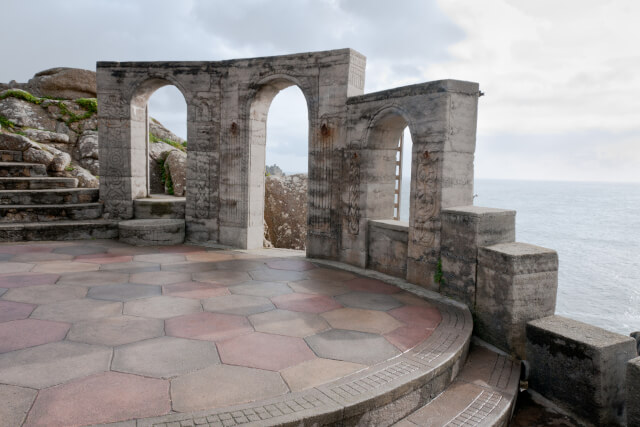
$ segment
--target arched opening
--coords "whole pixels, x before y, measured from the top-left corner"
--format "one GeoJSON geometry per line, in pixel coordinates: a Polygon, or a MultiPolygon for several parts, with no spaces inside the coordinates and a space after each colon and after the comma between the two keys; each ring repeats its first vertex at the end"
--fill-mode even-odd
{"type": "Polygon", "coordinates": [[[140,85],[131,100],[131,124],[133,157],[132,166],[144,190],[135,194],[133,198],[170,198],[177,197],[182,201],[186,194],[187,154],[186,126],[187,118],[187,108],[184,96],[179,89],[166,79],[152,78],[140,85]]]}
{"type": "Polygon", "coordinates": [[[304,201],[294,196],[295,192],[306,186],[306,174],[308,166],[309,135],[308,124],[308,107],[305,96],[297,84],[287,78],[276,78],[263,85],[254,97],[250,107],[249,223],[247,247],[254,248],[271,244],[276,246],[303,250],[306,246],[306,233],[308,202],[308,190],[304,192],[304,201]],[[266,177],[267,173],[273,174],[273,170],[267,171],[266,166],[277,165],[288,177],[276,180],[266,177]],[[269,179],[269,190],[272,200],[265,202],[265,192],[267,179],[269,179]],[[265,219],[265,205],[268,208],[265,219]],[[282,218],[288,218],[286,225],[282,218]]]}
{"type": "Polygon", "coordinates": [[[397,213],[397,217],[400,221],[409,222],[410,214],[410,196],[411,184],[412,162],[412,154],[413,144],[410,130],[408,126],[403,130],[400,144],[400,148],[398,156],[400,163],[398,178],[398,184],[399,188],[398,195],[399,199],[397,203],[399,210],[397,213]]]}

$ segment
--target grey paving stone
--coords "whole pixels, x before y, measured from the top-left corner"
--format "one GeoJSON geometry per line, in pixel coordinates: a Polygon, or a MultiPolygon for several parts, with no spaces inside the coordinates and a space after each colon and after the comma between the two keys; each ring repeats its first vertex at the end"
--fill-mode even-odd
{"type": "Polygon", "coordinates": [[[130,344],[115,348],[112,369],[118,371],[160,378],[167,378],[204,368],[208,366],[220,363],[216,345],[212,342],[171,337],[158,338],[130,344]]]}
{"type": "Polygon", "coordinates": [[[89,272],[82,272],[66,274],[62,275],[57,281],[57,285],[77,285],[91,287],[96,286],[116,284],[127,283],[129,279],[129,275],[125,273],[112,272],[106,271],[93,271],[89,272]]]}
{"type": "Polygon", "coordinates": [[[296,281],[302,280],[306,278],[305,273],[300,272],[292,271],[269,269],[250,271],[249,274],[254,280],[265,281],[281,282],[296,281]]]}
{"type": "Polygon", "coordinates": [[[161,270],[165,271],[184,272],[189,272],[189,273],[210,271],[216,269],[216,264],[212,262],[183,262],[181,263],[169,264],[163,263],[161,269],[161,270]]]}
{"type": "Polygon", "coordinates": [[[160,295],[162,291],[161,286],[147,285],[127,283],[128,284],[120,284],[99,286],[90,288],[87,297],[96,299],[114,301],[126,301],[150,297],[160,295]]]}
{"type": "Polygon", "coordinates": [[[201,312],[202,310],[199,300],[178,297],[166,296],[155,297],[126,302],[124,306],[124,314],[150,318],[165,319],[183,315],[201,312]]]}
{"type": "Polygon", "coordinates": [[[81,255],[95,254],[107,252],[107,248],[99,246],[83,245],[79,245],[77,246],[71,246],[53,249],[52,252],[56,253],[72,255],[76,256],[81,255]]]}
{"type": "Polygon", "coordinates": [[[0,261],[5,261],[10,259],[15,255],[13,254],[3,253],[1,254],[0,255],[0,261]]]}
{"type": "Polygon", "coordinates": [[[73,325],[66,338],[73,341],[110,346],[116,346],[158,337],[164,335],[164,322],[159,319],[149,319],[130,316],[119,316],[113,317],[79,322],[73,325]]]}
{"type": "Polygon", "coordinates": [[[100,270],[105,271],[111,271],[123,273],[128,273],[132,274],[136,273],[153,272],[160,270],[160,265],[155,263],[133,261],[128,262],[107,264],[101,265],[100,270]]]}
{"type": "Polygon", "coordinates": [[[403,304],[396,299],[394,299],[391,295],[370,293],[368,292],[352,292],[337,296],[333,298],[346,307],[385,311],[395,308],[401,307],[403,304]]]}
{"type": "Polygon", "coordinates": [[[12,301],[35,304],[45,304],[74,299],[83,298],[87,292],[87,288],[78,286],[50,285],[40,285],[36,286],[31,286],[9,289],[3,297],[3,299],[12,301]]]}
{"type": "Polygon", "coordinates": [[[363,332],[346,330],[333,329],[328,331],[305,338],[305,340],[311,349],[320,357],[369,365],[384,361],[399,354],[399,350],[380,335],[363,332]]]}
{"type": "Polygon", "coordinates": [[[268,298],[245,295],[227,295],[207,299],[202,302],[204,310],[206,311],[247,316],[253,314],[264,312],[275,309],[275,307],[268,298]]]}
{"type": "MultiPolygon", "coordinates": [[[[30,317],[34,318],[72,323],[84,320],[115,316],[122,314],[122,303],[118,302],[113,302],[101,301],[90,299],[73,299],[54,303],[41,305],[36,308],[30,317]]],[[[77,289],[77,287],[72,288],[77,289]]]]}
{"type": "Polygon", "coordinates": [[[291,288],[284,283],[272,282],[251,281],[243,284],[234,285],[229,287],[230,292],[234,294],[238,294],[258,296],[266,297],[268,298],[293,292],[291,288]]]}
{"type": "Polygon", "coordinates": [[[0,421],[3,425],[10,426],[21,426],[36,396],[38,391],[9,385],[0,384],[0,402],[3,402],[0,406],[0,421]]]}
{"type": "Polygon", "coordinates": [[[49,387],[88,375],[109,370],[112,350],[107,347],[67,341],[61,341],[6,353],[0,355],[0,382],[39,389],[49,387]]]}
{"type": "Polygon", "coordinates": [[[0,296],[2,296],[7,290],[6,288],[0,288],[0,296]]]}

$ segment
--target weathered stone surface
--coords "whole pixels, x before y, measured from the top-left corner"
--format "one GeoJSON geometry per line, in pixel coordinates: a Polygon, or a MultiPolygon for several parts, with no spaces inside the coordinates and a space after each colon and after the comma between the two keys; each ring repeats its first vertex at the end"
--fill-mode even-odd
{"type": "Polygon", "coordinates": [[[46,70],[36,73],[32,79],[28,81],[28,86],[31,92],[39,96],[48,96],[56,98],[72,99],[81,98],[96,98],[96,73],[93,71],[74,68],[60,67],[46,70]]]}
{"type": "Polygon", "coordinates": [[[478,251],[479,247],[515,241],[515,211],[471,206],[444,209],[442,213],[442,229],[441,252],[443,279],[440,284],[440,292],[468,305],[473,312],[475,306],[476,298],[478,251]]]}
{"type": "Polygon", "coordinates": [[[67,144],[70,142],[68,134],[59,133],[52,131],[40,129],[25,129],[24,132],[27,137],[32,140],[41,143],[58,143],[67,144]]]}
{"type": "MultiPolygon", "coordinates": [[[[165,186],[162,178],[163,174],[163,165],[166,158],[172,151],[176,151],[178,149],[162,141],[158,141],[153,143],[149,143],[149,183],[151,194],[165,194],[165,186]]],[[[152,121],[150,121],[151,126],[152,121]]]]}
{"type": "Polygon", "coordinates": [[[478,267],[475,312],[475,332],[479,337],[496,346],[521,358],[526,360],[525,343],[525,326],[528,321],[554,314],[558,280],[558,257],[555,251],[537,246],[521,243],[505,243],[478,248],[478,267]]]}
{"type": "Polygon", "coordinates": [[[24,100],[12,97],[8,97],[0,101],[0,114],[20,127],[25,127],[37,129],[56,130],[56,121],[48,112],[40,106],[24,100]]]}
{"type": "Polygon", "coordinates": [[[273,175],[265,177],[265,195],[264,218],[267,229],[265,237],[274,247],[302,250],[306,248],[308,199],[307,194],[307,185],[308,179],[306,174],[295,174],[297,175],[284,176],[273,175]]]}
{"type": "Polygon", "coordinates": [[[8,426],[21,426],[38,392],[35,390],[7,385],[2,384],[0,387],[0,399],[3,403],[0,407],[0,419],[8,426]]]}
{"type": "Polygon", "coordinates": [[[99,175],[99,162],[97,162],[99,153],[98,134],[96,131],[84,131],[78,139],[77,146],[78,155],[80,159],[80,163],[94,175],[99,175]]]}
{"type": "Polygon", "coordinates": [[[621,386],[625,380],[625,371],[628,361],[636,356],[635,340],[597,327],[559,316],[551,316],[528,322],[526,330],[527,359],[531,366],[529,386],[544,396],[582,418],[598,425],[622,425],[624,418],[625,389],[621,386]]]}
{"type": "Polygon", "coordinates": [[[406,277],[406,265],[408,233],[408,223],[399,221],[389,220],[379,220],[377,221],[369,221],[368,226],[368,268],[376,270],[394,276],[404,278],[406,277]]]}
{"type": "Polygon", "coordinates": [[[145,219],[137,220],[123,221],[119,223],[119,240],[129,244],[141,246],[179,244],[184,242],[185,230],[185,221],[178,219],[145,219]]]}
{"type": "Polygon", "coordinates": [[[184,152],[177,150],[173,150],[167,156],[165,162],[165,173],[170,175],[173,188],[173,194],[176,196],[181,197],[185,195],[186,185],[186,178],[187,156],[184,152]]]}
{"type": "Polygon", "coordinates": [[[627,422],[627,426],[631,426],[640,425],[640,356],[629,361],[627,365],[626,378],[626,400],[627,422]]]}
{"type": "Polygon", "coordinates": [[[78,187],[87,188],[99,188],[99,182],[98,178],[89,171],[85,169],[76,163],[71,163],[71,170],[66,169],[62,172],[60,172],[60,175],[77,179],[78,183],[78,187]]]}

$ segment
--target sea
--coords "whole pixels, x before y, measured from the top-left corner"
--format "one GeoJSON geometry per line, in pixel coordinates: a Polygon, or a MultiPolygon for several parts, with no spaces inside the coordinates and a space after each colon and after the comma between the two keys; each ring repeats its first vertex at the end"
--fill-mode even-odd
{"type": "MultiPolygon", "coordinates": [[[[516,210],[516,240],[557,250],[559,257],[559,278],[556,309],[556,314],[571,318],[626,335],[634,331],[640,331],[640,183],[613,183],[483,180],[477,179],[474,188],[474,205],[516,210]]],[[[403,185],[401,220],[408,220],[409,185],[403,185]]]]}

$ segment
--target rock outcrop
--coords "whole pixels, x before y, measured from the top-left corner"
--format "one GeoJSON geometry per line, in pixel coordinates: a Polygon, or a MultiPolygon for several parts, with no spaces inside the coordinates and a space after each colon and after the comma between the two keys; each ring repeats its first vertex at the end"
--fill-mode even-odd
{"type": "Polygon", "coordinates": [[[39,97],[49,97],[63,99],[96,98],[96,75],[93,71],[81,69],[64,67],[57,68],[53,68],[36,73],[33,78],[26,83],[18,83],[13,81],[8,84],[0,84],[0,90],[11,89],[21,89],[39,97]]]}
{"type": "Polygon", "coordinates": [[[265,238],[275,247],[302,250],[306,249],[307,217],[308,208],[307,183],[307,174],[296,174],[287,176],[277,176],[273,175],[265,177],[265,206],[264,210],[265,232],[265,238]]]}

